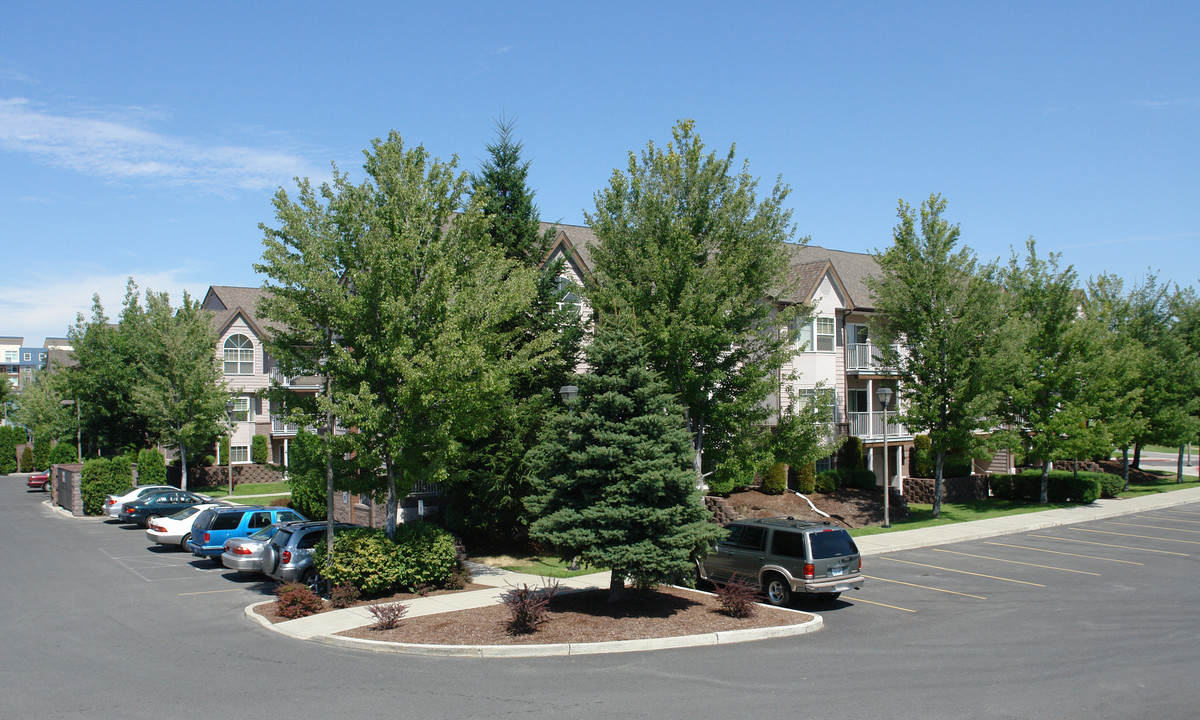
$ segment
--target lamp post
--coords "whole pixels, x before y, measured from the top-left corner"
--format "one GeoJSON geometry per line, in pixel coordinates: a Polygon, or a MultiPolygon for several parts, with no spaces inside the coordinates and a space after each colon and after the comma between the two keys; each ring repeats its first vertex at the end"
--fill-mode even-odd
{"type": "Polygon", "coordinates": [[[890,387],[882,386],[876,390],[876,396],[883,408],[883,443],[884,473],[883,483],[884,487],[883,528],[890,528],[890,480],[888,450],[888,434],[887,413],[893,397],[893,391],[890,387]]]}
{"type": "Polygon", "coordinates": [[[77,461],[82,463],[81,436],[80,405],[77,399],[75,400],[64,400],[60,401],[60,405],[64,407],[75,406],[77,411],[77,461]]]}
{"type": "Polygon", "coordinates": [[[232,448],[232,436],[234,432],[234,414],[235,406],[232,400],[226,403],[225,407],[230,424],[230,435],[227,454],[228,476],[228,495],[233,496],[232,448]]]}

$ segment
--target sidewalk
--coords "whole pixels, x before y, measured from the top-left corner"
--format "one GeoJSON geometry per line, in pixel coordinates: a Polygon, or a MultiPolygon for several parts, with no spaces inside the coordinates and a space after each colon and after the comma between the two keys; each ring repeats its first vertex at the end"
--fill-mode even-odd
{"type": "MultiPolygon", "coordinates": [[[[277,632],[294,638],[363,649],[433,655],[476,656],[537,656],[629,651],[733,642],[814,632],[824,621],[817,615],[811,623],[709,635],[590,644],[591,648],[563,645],[467,646],[417,646],[340,637],[337,633],[374,623],[374,618],[365,607],[342,609],[273,624],[253,611],[255,607],[271,600],[245,607],[247,618],[277,632]]],[[[942,526],[894,532],[855,538],[861,554],[865,556],[991,537],[1114,517],[1192,503],[1200,503],[1200,487],[1128,499],[1098,500],[1093,504],[942,526]]],[[[510,589],[520,585],[541,586],[545,579],[539,576],[513,572],[472,563],[470,567],[473,583],[491,586],[483,589],[409,600],[407,618],[494,605],[510,589]]],[[[557,581],[563,589],[608,588],[610,574],[606,571],[557,581]]]]}

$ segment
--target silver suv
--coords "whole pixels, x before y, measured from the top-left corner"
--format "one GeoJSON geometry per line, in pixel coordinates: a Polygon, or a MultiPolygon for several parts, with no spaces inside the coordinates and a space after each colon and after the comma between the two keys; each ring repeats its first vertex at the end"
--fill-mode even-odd
{"type": "Polygon", "coordinates": [[[855,543],[846,531],[827,523],[819,523],[779,517],[738,520],[727,525],[728,534],[698,566],[700,578],[715,582],[725,582],[738,575],[757,582],[772,605],[786,605],[795,593],[807,594],[828,600],[836,599],[843,591],[862,588],[861,557],[855,543]]]}
{"type": "MultiPolygon", "coordinates": [[[[273,579],[285,582],[302,582],[318,593],[323,590],[323,584],[313,563],[312,551],[325,537],[327,523],[323,521],[308,521],[280,524],[278,529],[262,549],[261,564],[262,572],[273,579]]],[[[347,523],[335,523],[335,531],[357,527],[347,523]]]]}

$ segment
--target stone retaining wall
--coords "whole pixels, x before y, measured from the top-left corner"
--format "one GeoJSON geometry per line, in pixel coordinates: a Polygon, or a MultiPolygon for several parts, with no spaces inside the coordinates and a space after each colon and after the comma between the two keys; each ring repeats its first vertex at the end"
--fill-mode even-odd
{"type": "Polygon", "coordinates": [[[713,516],[712,521],[722,526],[734,520],[739,519],[738,514],[731,508],[730,508],[726,499],[718,496],[704,496],[704,505],[709,509],[713,516]]]}
{"type": "MultiPolygon", "coordinates": [[[[988,480],[986,476],[964,476],[966,477],[943,478],[943,502],[969,502],[988,498],[989,492],[988,480]]],[[[908,477],[904,481],[904,496],[907,501],[924,504],[932,504],[934,493],[934,479],[908,477]]]]}
{"type": "MultiPolygon", "coordinates": [[[[264,483],[279,482],[283,480],[282,472],[274,466],[259,464],[234,464],[233,469],[233,477],[235,485],[246,483],[264,483]]],[[[228,466],[210,466],[198,468],[189,467],[189,487],[224,485],[228,483],[229,471],[228,466]]],[[[178,466],[168,467],[168,484],[179,486],[180,470],[178,466]]]]}

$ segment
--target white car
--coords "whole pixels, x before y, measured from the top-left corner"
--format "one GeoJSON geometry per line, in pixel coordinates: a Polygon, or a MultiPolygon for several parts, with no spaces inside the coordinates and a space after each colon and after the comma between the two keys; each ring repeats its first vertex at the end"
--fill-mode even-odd
{"type": "Polygon", "coordinates": [[[185,549],[190,538],[192,526],[199,513],[206,509],[225,505],[221,503],[207,503],[189,507],[170,516],[156,518],[149,524],[146,535],[149,540],[162,545],[177,545],[185,549]]]}
{"type": "Polygon", "coordinates": [[[173,491],[179,489],[172,486],[164,485],[150,485],[135,488],[122,495],[106,495],[103,507],[104,516],[115,518],[120,517],[122,505],[154,492],[167,491],[173,491]]]}

